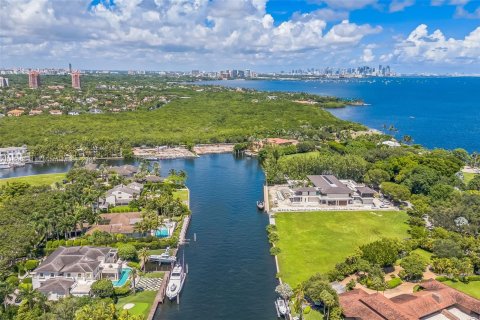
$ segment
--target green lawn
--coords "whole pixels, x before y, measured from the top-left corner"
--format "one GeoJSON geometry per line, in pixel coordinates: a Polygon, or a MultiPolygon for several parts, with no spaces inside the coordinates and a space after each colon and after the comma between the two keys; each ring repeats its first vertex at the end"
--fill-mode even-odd
{"type": "Polygon", "coordinates": [[[154,272],[150,272],[146,273],[141,277],[146,278],[163,278],[165,273],[166,272],[160,271],[156,271],[154,272]]]}
{"type": "Polygon", "coordinates": [[[124,305],[128,303],[132,303],[136,305],[131,309],[129,309],[129,313],[133,315],[142,315],[146,318],[148,316],[149,312],[157,293],[156,291],[143,291],[141,292],[137,292],[134,296],[133,294],[128,296],[119,298],[117,304],[116,302],[116,307],[118,310],[122,310],[124,305]]]}
{"type": "Polygon", "coordinates": [[[464,178],[464,180],[465,184],[466,184],[475,177],[476,174],[474,173],[463,172],[464,178]]]}
{"type": "Polygon", "coordinates": [[[165,249],[155,249],[153,250],[148,250],[150,256],[151,255],[160,255],[165,252],[165,249]]]}
{"type": "Polygon", "coordinates": [[[61,182],[65,178],[66,174],[64,173],[54,173],[52,174],[43,174],[26,176],[20,177],[0,179],[0,186],[4,185],[11,182],[25,182],[35,186],[44,185],[51,185],[57,182],[61,182]]]}
{"type": "Polygon", "coordinates": [[[420,248],[416,249],[411,252],[417,254],[420,256],[424,258],[427,263],[431,263],[431,258],[433,255],[434,254],[430,252],[420,248]]]}
{"type": "Polygon", "coordinates": [[[408,237],[407,213],[399,211],[325,211],[321,212],[291,213],[276,213],[276,222],[280,239],[277,244],[282,251],[278,256],[280,267],[280,272],[282,279],[293,287],[318,272],[323,273],[330,271],[338,263],[342,261],[349,255],[353,254],[360,245],[371,242],[381,237],[393,237],[401,239],[408,237]]]}
{"type": "Polygon", "coordinates": [[[480,281],[472,281],[467,284],[459,281],[457,282],[447,281],[443,282],[443,283],[449,286],[467,294],[475,298],[480,299],[480,281]]]}
{"type": "Polygon", "coordinates": [[[177,190],[173,192],[173,196],[177,198],[182,201],[187,201],[188,199],[188,190],[184,189],[180,190],[177,190]]]}

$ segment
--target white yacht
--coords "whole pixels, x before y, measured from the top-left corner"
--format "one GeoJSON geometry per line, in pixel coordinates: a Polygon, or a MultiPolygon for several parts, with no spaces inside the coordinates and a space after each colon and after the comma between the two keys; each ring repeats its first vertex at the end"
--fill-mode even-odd
{"type": "Polygon", "coordinates": [[[177,264],[173,269],[168,283],[166,292],[166,296],[171,300],[175,299],[180,293],[182,289],[185,279],[186,275],[184,271],[183,266],[179,264],[177,264]]]}
{"type": "Polygon", "coordinates": [[[287,311],[287,306],[285,300],[281,298],[278,298],[276,302],[278,310],[281,316],[285,316],[286,315],[288,310],[287,311]]]}

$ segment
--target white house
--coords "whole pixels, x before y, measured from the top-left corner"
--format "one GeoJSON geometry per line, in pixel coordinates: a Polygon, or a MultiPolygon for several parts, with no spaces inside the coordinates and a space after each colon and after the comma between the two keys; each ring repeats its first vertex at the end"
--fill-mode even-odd
{"type": "Polygon", "coordinates": [[[14,147],[0,148],[0,163],[10,164],[21,163],[29,162],[30,161],[30,157],[26,146],[21,146],[23,147],[14,147]]]}
{"type": "Polygon", "coordinates": [[[143,189],[143,185],[139,183],[133,182],[125,186],[123,184],[115,187],[107,191],[103,205],[100,206],[102,207],[124,205],[128,204],[135,199],[140,194],[143,189]]]}
{"type": "Polygon", "coordinates": [[[56,300],[70,295],[79,296],[83,296],[90,295],[91,286],[97,279],[110,279],[114,281],[118,280],[122,271],[122,265],[118,258],[117,249],[102,247],[76,246],[78,247],[60,247],[46,258],[32,273],[32,284],[34,288],[46,295],[49,300],[56,300]]]}

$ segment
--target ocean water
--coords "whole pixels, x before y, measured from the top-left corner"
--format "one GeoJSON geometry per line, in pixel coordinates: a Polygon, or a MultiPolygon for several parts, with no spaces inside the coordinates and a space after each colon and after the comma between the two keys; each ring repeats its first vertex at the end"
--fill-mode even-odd
{"type": "Polygon", "coordinates": [[[304,92],[353,99],[363,99],[369,106],[330,109],[331,113],[342,119],[358,122],[375,129],[382,130],[383,125],[392,125],[399,130],[396,136],[399,140],[405,135],[410,135],[415,142],[431,148],[441,148],[452,149],[460,147],[472,152],[480,150],[480,77],[450,77],[442,78],[410,77],[408,78],[377,78],[341,80],[292,81],[270,80],[240,80],[200,82],[204,84],[216,84],[225,86],[249,88],[268,91],[287,91],[304,92]]]}

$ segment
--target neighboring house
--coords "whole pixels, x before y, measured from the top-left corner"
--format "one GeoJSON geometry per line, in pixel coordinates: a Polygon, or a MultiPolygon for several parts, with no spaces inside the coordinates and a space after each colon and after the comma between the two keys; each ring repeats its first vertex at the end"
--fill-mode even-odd
{"type": "Polygon", "coordinates": [[[328,206],[348,206],[356,203],[363,204],[372,204],[374,199],[375,191],[362,184],[358,184],[351,180],[340,180],[336,177],[332,175],[309,175],[307,178],[313,186],[309,187],[292,188],[289,197],[292,204],[306,204],[304,203],[316,204],[328,206]]]}
{"type": "Polygon", "coordinates": [[[78,246],[76,247],[60,247],[47,257],[32,273],[32,284],[34,288],[46,295],[49,300],[56,300],[70,295],[79,296],[85,296],[90,295],[91,286],[97,279],[111,279],[113,282],[119,279],[122,269],[122,265],[118,258],[117,249],[105,247],[78,246]]]}
{"type": "Polygon", "coordinates": [[[68,114],[68,115],[72,116],[76,116],[80,115],[80,112],[79,111],[71,110],[73,111],[69,111],[68,114]]]}
{"type": "Polygon", "coordinates": [[[23,147],[12,147],[0,148],[0,163],[12,164],[30,162],[30,157],[26,146],[21,146],[23,147]]]}
{"type": "Polygon", "coordinates": [[[36,109],[32,109],[31,111],[30,109],[29,115],[32,116],[36,115],[40,115],[44,112],[42,110],[36,109]]]}
{"type": "Polygon", "coordinates": [[[7,112],[8,117],[9,116],[13,116],[18,117],[24,114],[25,111],[20,109],[13,109],[15,110],[11,110],[7,112]]]}
{"type": "Polygon", "coordinates": [[[423,290],[409,294],[403,294],[390,298],[385,297],[382,293],[368,293],[361,289],[356,289],[343,293],[339,295],[339,302],[346,320],[412,320],[416,319],[427,320],[455,320],[480,319],[480,301],[472,297],[435,280],[431,279],[418,284],[423,290]]]}
{"type": "Polygon", "coordinates": [[[128,205],[132,201],[138,197],[143,189],[143,185],[138,183],[134,182],[127,185],[122,184],[115,187],[107,191],[105,198],[100,207],[102,209],[114,206],[123,205],[128,205]]]}
{"type": "Polygon", "coordinates": [[[133,237],[138,237],[143,236],[135,231],[135,224],[142,220],[142,216],[140,212],[130,212],[128,213],[119,213],[101,214],[100,217],[101,219],[98,225],[94,225],[88,230],[86,234],[92,234],[96,231],[101,231],[110,233],[115,234],[122,234],[133,237]]]}
{"type": "Polygon", "coordinates": [[[60,110],[51,110],[49,111],[50,115],[61,115],[64,113],[60,110]]]}
{"type": "Polygon", "coordinates": [[[116,173],[121,176],[125,177],[126,178],[132,177],[138,172],[138,168],[134,166],[130,165],[124,165],[122,166],[113,166],[108,168],[108,171],[116,173]]]}

